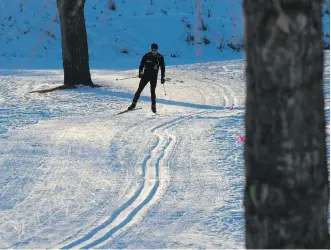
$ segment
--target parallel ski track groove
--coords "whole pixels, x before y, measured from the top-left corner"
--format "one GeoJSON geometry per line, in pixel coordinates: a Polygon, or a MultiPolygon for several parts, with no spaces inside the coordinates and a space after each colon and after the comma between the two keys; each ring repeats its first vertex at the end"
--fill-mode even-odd
{"type": "Polygon", "coordinates": [[[142,207],[146,206],[149,203],[156,193],[159,186],[159,181],[160,183],[159,176],[159,163],[162,158],[163,158],[165,150],[170,144],[172,140],[171,137],[167,142],[165,146],[162,148],[164,149],[157,159],[156,168],[156,182],[153,187],[153,188],[145,200],[136,207],[125,220],[124,220],[117,226],[108,231],[108,233],[99,239],[90,244],[83,247],[83,249],[91,248],[96,246],[108,239],[115,233],[122,228],[131,221],[136,214],[140,211],[142,207]]]}
{"type": "MultiPolygon", "coordinates": [[[[136,122],[129,127],[125,127],[116,133],[114,138],[122,138],[124,137],[123,134],[127,134],[129,130],[130,130],[136,127],[141,125],[141,122],[136,122]]],[[[78,235],[82,233],[82,231],[86,230],[86,228],[80,230],[71,236],[63,240],[59,243],[56,245],[62,245],[74,238],[78,236],[78,235]]],[[[97,219],[97,220],[92,223],[92,225],[97,223],[101,216],[97,219]]],[[[50,248],[54,248],[57,246],[54,246],[50,248]]],[[[117,211],[116,209],[115,213],[117,211]]],[[[103,224],[102,222],[101,225],[103,224]]],[[[105,221],[104,223],[106,223],[105,221]]],[[[79,237],[81,237],[80,235],[79,237]]]]}
{"type": "MultiPolygon", "coordinates": [[[[90,231],[86,235],[75,241],[60,248],[63,249],[74,248],[78,248],[79,245],[83,245],[85,241],[92,239],[94,235],[98,233],[99,231],[108,227],[119,215],[121,213],[126,210],[129,206],[135,202],[144,189],[146,180],[145,179],[147,163],[152,157],[152,152],[160,147],[160,138],[158,138],[156,143],[153,147],[148,155],[144,159],[142,165],[142,175],[144,180],[139,188],[131,198],[127,201],[119,208],[104,222],[90,231]]],[[[145,199],[136,207],[132,210],[128,216],[118,225],[114,227],[110,227],[107,233],[101,237],[86,245],[82,247],[82,249],[91,248],[96,246],[102,243],[111,237],[117,232],[128,224],[140,210],[150,202],[155,195],[159,186],[160,179],[159,172],[159,163],[164,156],[166,150],[169,146],[172,141],[172,137],[168,137],[166,143],[163,147],[161,146],[162,151],[159,154],[157,158],[155,167],[156,173],[156,180],[154,185],[152,189],[145,199]]],[[[213,111],[204,111],[177,118],[159,125],[151,129],[151,132],[154,132],[159,129],[163,127],[162,131],[186,121],[193,118],[197,115],[204,113],[208,113],[213,111]]]]}

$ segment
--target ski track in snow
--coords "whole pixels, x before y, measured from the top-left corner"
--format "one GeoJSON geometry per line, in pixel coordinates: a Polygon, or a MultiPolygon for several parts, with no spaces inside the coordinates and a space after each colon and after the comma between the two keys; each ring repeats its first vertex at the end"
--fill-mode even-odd
{"type": "MultiPolygon", "coordinates": [[[[0,247],[20,248],[24,247],[53,248],[93,248],[126,246],[153,246],[153,242],[135,240],[132,235],[140,235],[147,231],[153,221],[162,221],[148,212],[166,200],[170,209],[178,203],[170,199],[173,190],[187,186],[187,181],[178,182],[171,172],[177,168],[176,162],[180,169],[192,163],[187,170],[190,177],[200,175],[192,170],[200,164],[215,164],[214,160],[209,161],[203,159],[210,150],[223,155],[217,162],[230,173],[228,177],[223,175],[222,193],[225,200],[210,199],[210,207],[206,202],[206,220],[203,229],[212,231],[201,231],[199,205],[189,216],[184,216],[187,204],[181,200],[177,211],[179,218],[172,226],[173,240],[167,247],[243,247],[244,241],[236,242],[235,238],[241,238],[243,225],[242,212],[235,203],[240,196],[238,189],[243,183],[242,176],[232,176],[230,169],[237,167],[240,150],[234,154],[224,141],[235,138],[237,132],[243,133],[243,125],[230,123],[230,118],[243,117],[245,92],[243,61],[232,61],[167,67],[167,75],[172,79],[165,84],[168,95],[164,96],[163,87],[159,84],[157,90],[157,105],[159,114],[155,115],[150,112],[149,85],[142,93],[139,104],[143,109],[116,116],[112,116],[127,107],[137,87],[138,78],[121,82],[114,79],[133,76],[137,71],[92,71],[92,76],[98,84],[106,87],[101,89],[88,89],[84,88],[41,95],[27,93],[32,90],[51,87],[60,83],[62,71],[3,71],[0,80],[5,87],[1,99],[1,121],[0,133],[3,168],[0,169],[1,176],[0,223],[0,236],[0,247]],[[177,148],[179,144],[188,147],[198,134],[212,134],[214,130],[216,140],[220,140],[220,148],[211,148],[205,152],[191,147],[187,149],[192,162],[180,163],[186,160],[177,148]],[[223,213],[232,207],[235,228],[229,228],[233,234],[224,236],[229,242],[223,244],[223,236],[232,218],[226,217],[216,224],[222,230],[217,234],[213,220],[229,215],[223,213]],[[191,128],[190,133],[180,128],[191,128]],[[190,216],[196,219],[194,223],[189,220],[190,216]],[[233,104],[236,110],[228,111],[233,104]],[[197,128],[188,126],[200,123],[197,128]],[[221,120],[224,127],[216,122],[221,120]],[[143,224],[149,217],[150,221],[143,224]]],[[[329,101],[329,85],[326,81],[326,102],[329,101]]],[[[166,205],[159,208],[164,213],[168,210],[166,205]]],[[[193,198],[195,191],[185,190],[193,198]]],[[[208,192],[199,199],[208,200],[208,192]]],[[[324,79],[329,82],[329,72],[324,79]]],[[[329,118],[329,106],[326,113],[329,118]]],[[[207,171],[202,177],[209,175],[207,171]]],[[[158,248],[161,243],[155,243],[158,248]]],[[[214,136],[209,135],[208,140],[214,136]]]]}
{"type": "Polygon", "coordinates": [[[157,143],[152,148],[150,152],[143,161],[142,166],[143,177],[144,181],[135,194],[116,211],[106,221],[90,230],[90,232],[78,239],[72,242],[65,241],[54,247],[63,249],[74,248],[81,248],[85,249],[98,247],[100,245],[117,237],[122,232],[140,220],[149,207],[159,199],[160,195],[166,187],[166,183],[168,179],[166,161],[167,163],[166,155],[170,156],[176,142],[176,136],[168,133],[167,129],[177,126],[181,123],[194,118],[198,115],[211,112],[202,111],[192,115],[183,116],[166,122],[151,129],[151,130],[157,137],[157,143]]]}
{"type": "Polygon", "coordinates": [[[142,177],[144,181],[135,194],[116,211],[103,224],[99,225],[93,229],[86,235],[79,239],[71,243],[65,242],[65,245],[62,244],[55,247],[58,248],[91,248],[96,246],[113,237],[135,222],[135,218],[144,210],[148,209],[152,202],[158,194],[160,186],[165,186],[160,182],[166,180],[165,172],[160,165],[161,160],[166,161],[163,156],[167,154],[175,140],[176,139],[166,133],[166,127],[162,130],[158,129],[169,124],[167,123],[157,129],[151,129],[157,137],[157,143],[153,147],[150,153],[144,158],[142,165],[142,170],[143,174],[142,177]]]}

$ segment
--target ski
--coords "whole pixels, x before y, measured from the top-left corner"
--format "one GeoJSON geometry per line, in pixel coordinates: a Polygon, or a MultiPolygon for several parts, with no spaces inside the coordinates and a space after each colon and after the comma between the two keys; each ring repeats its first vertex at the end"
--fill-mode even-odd
{"type": "Polygon", "coordinates": [[[120,112],[114,115],[124,114],[122,113],[124,113],[136,110],[141,109],[142,109],[142,107],[138,107],[131,110],[128,110],[128,109],[120,112]]]}

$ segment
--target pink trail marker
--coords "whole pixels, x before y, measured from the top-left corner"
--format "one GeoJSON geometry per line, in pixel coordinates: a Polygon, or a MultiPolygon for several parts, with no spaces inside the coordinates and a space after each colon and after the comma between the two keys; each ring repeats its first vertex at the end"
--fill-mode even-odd
{"type": "Polygon", "coordinates": [[[242,136],[238,136],[238,141],[240,142],[244,142],[244,138],[242,136]]]}

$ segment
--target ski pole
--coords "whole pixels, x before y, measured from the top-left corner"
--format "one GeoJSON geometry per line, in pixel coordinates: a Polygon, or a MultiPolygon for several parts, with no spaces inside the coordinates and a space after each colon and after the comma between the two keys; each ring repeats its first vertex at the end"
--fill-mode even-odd
{"type": "Polygon", "coordinates": [[[165,96],[166,94],[167,96],[166,91],[164,84],[162,84],[164,88],[165,96]]]}
{"type": "Polygon", "coordinates": [[[124,80],[129,79],[136,78],[136,76],[132,77],[128,77],[117,79],[115,80],[124,80]]]}

